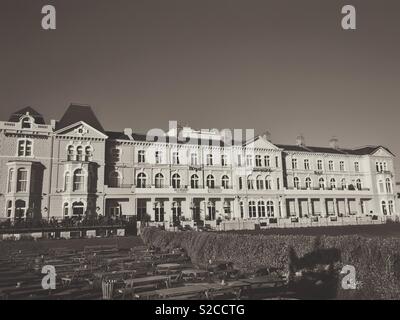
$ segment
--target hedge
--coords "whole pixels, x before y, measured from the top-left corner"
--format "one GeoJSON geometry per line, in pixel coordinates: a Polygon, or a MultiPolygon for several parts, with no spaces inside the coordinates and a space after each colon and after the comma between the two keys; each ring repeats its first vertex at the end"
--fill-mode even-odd
{"type": "MultiPolygon", "coordinates": [[[[355,267],[358,286],[357,290],[343,290],[338,282],[338,299],[400,299],[400,239],[393,237],[369,237],[354,235],[331,236],[277,235],[263,235],[188,231],[184,232],[174,232],[164,231],[154,227],[142,229],[142,238],[145,243],[163,249],[169,249],[180,247],[186,250],[194,264],[204,264],[210,260],[232,262],[237,268],[247,271],[251,271],[261,267],[272,267],[279,268],[287,272],[293,267],[294,259],[298,262],[297,268],[307,267],[307,263],[324,259],[336,259],[335,264],[337,271],[344,265],[351,265],[355,267]]],[[[326,264],[330,261],[320,262],[326,264]]]]}

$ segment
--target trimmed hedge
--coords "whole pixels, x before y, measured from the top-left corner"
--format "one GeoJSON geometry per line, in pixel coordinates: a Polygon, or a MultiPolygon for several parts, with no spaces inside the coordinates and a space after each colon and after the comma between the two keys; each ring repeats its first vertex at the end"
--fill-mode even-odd
{"type": "Polygon", "coordinates": [[[189,231],[185,232],[169,232],[154,227],[142,229],[142,238],[146,244],[165,249],[180,247],[184,248],[194,263],[203,264],[210,260],[233,262],[237,268],[248,271],[267,266],[279,268],[288,272],[293,266],[293,257],[299,261],[306,259],[316,259],[316,256],[324,256],[323,252],[338,252],[338,259],[335,263],[335,268],[340,271],[343,265],[354,265],[356,272],[356,279],[359,284],[357,290],[342,290],[339,280],[338,287],[338,298],[345,299],[349,298],[376,299],[400,299],[400,238],[367,237],[354,235],[332,236],[275,235],[264,235],[204,232],[189,231]]]}

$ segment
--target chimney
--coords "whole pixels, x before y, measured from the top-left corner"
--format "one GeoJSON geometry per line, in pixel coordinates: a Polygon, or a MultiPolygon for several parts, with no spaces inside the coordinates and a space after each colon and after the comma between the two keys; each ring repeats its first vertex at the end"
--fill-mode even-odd
{"type": "Polygon", "coordinates": [[[331,148],[335,149],[339,148],[338,142],[338,138],[334,136],[335,137],[333,137],[329,140],[329,144],[331,148]]]}
{"type": "Polygon", "coordinates": [[[269,131],[265,131],[267,132],[265,132],[260,136],[265,140],[271,142],[271,135],[269,131]]]}
{"type": "Polygon", "coordinates": [[[123,132],[124,132],[124,135],[128,136],[130,140],[133,140],[133,135],[132,137],[133,131],[131,128],[125,128],[123,132]]]}
{"type": "Polygon", "coordinates": [[[305,146],[305,141],[304,136],[300,134],[301,135],[297,136],[296,141],[296,145],[299,146],[305,146]]]}
{"type": "Polygon", "coordinates": [[[55,130],[57,123],[57,121],[53,119],[51,119],[50,122],[51,127],[54,131],[55,130]]]}

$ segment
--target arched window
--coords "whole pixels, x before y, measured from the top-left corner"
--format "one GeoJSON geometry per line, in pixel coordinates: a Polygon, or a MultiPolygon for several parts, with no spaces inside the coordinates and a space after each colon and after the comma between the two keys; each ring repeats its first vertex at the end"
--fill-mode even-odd
{"type": "Polygon", "coordinates": [[[11,193],[13,188],[14,180],[14,169],[11,168],[9,171],[8,180],[8,184],[7,189],[8,193],[11,193]]]}
{"type": "Polygon", "coordinates": [[[392,185],[391,180],[390,178],[386,178],[386,191],[387,193],[391,193],[392,191],[392,185]]]}
{"type": "Polygon", "coordinates": [[[23,168],[19,168],[17,172],[17,192],[27,192],[28,177],[28,173],[27,169],[23,168]]]}
{"type": "Polygon", "coordinates": [[[70,188],[70,173],[68,172],[66,172],[64,178],[64,191],[68,191],[70,188]]]}
{"type": "Polygon", "coordinates": [[[68,216],[69,214],[69,205],[68,203],[64,203],[63,207],[63,211],[64,217],[68,216]]]}
{"type": "Polygon", "coordinates": [[[163,174],[159,173],[158,172],[155,176],[155,187],[158,188],[163,188],[164,186],[164,178],[163,174]]]}
{"type": "Polygon", "coordinates": [[[121,174],[117,171],[112,171],[109,176],[110,180],[109,180],[111,188],[112,187],[117,188],[121,187],[121,174]]]}
{"type": "Polygon", "coordinates": [[[265,205],[264,201],[258,201],[258,216],[261,218],[266,216],[265,205]]]}
{"type": "Polygon", "coordinates": [[[300,181],[298,177],[294,177],[293,180],[293,184],[295,189],[299,189],[300,185],[300,181]]]}
{"type": "Polygon", "coordinates": [[[24,200],[20,200],[20,199],[15,202],[15,218],[24,218],[26,213],[26,202],[24,200]]]}
{"type": "Polygon", "coordinates": [[[30,117],[24,117],[21,122],[22,124],[22,128],[31,128],[32,124],[32,121],[30,117]]]}
{"type": "Polygon", "coordinates": [[[271,176],[267,176],[265,180],[266,189],[269,190],[273,189],[272,188],[272,181],[270,177],[271,176]]]}
{"type": "Polygon", "coordinates": [[[249,190],[254,190],[254,178],[252,176],[248,176],[247,179],[247,186],[249,190]]]}
{"type": "Polygon", "coordinates": [[[93,154],[93,150],[91,146],[86,146],[85,151],[85,160],[87,161],[91,161],[92,159],[93,154]]]}
{"type": "Polygon", "coordinates": [[[239,184],[239,190],[242,190],[243,188],[243,178],[241,177],[239,177],[239,182],[238,180],[239,184]]]}
{"type": "Polygon", "coordinates": [[[394,213],[394,202],[391,200],[389,200],[388,203],[388,207],[389,213],[390,215],[394,213]]]}
{"type": "Polygon", "coordinates": [[[191,177],[191,188],[194,189],[198,189],[199,187],[199,179],[198,175],[194,174],[191,177]]]}
{"type": "Polygon", "coordinates": [[[69,145],[67,149],[67,159],[68,161],[72,161],[74,158],[74,152],[75,154],[74,146],[70,145],[69,145]]]}
{"type": "Polygon", "coordinates": [[[78,146],[76,150],[77,150],[77,158],[76,156],[77,161],[83,161],[83,148],[82,146],[78,146]]]}
{"type": "Polygon", "coordinates": [[[73,180],[73,191],[83,191],[84,189],[84,179],[85,177],[82,169],[77,169],[74,171],[73,180]]]}
{"type": "Polygon", "coordinates": [[[319,188],[321,189],[325,189],[325,182],[323,178],[320,178],[319,181],[319,188]]]}
{"type": "Polygon", "coordinates": [[[386,203],[387,202],[383,201],[381,203],[382,214],[387,215],[387,208],[386,203]]]}
{"type": "Polygon", "coordinates": [[[72,205],[72,214],[75,215],[82,216],[84,213],[84,206],[83,202],[74,202],[72,205]]]}
{"type": "Polygon", "coordinates": [[[346,180],[347,179],[343,178],[341,180],[341,187],[343,190],[346,189],[347,185],[346,180]]]}
{"type": "Polygon", "coordinates": [[[181,185],[181,178],[179,174],[175,173],[174,175],[173,173],[172,180],[172,187],[175,189],[179,189],[181,185]]]}
{"type": "Polygon", "coordinates": [[[215,188],[215,181],[214,176],[210,174],[211,175],[208,175],[206,180],[207,186],[207,187],[212,189],[215,188]]]}
{"type": "Polygon", "coordinates": [[[273,201],[267,201],[267,216],[270,217],[274,217],[274,205],[273,201]]]}
{"type": "Polygon", "coordinates": [[[356,182],[356,187],[359,191],[360,189],[361,191],[362,187],[361,179],[357,179],[356,182]]]}
{"type": "Polygon", "coordinates": [[[255,201],[249,201],[249,217],[252,218],[256,218],[257,214],[257,209],[255,201]]]}
{"type": "Polygon", "coordinates": [[[228,176],[226,175],[225,174],[222,178],[221,183],[222,181],[222,188],[224,189],[228,189],[230,188],[229,184],[230,180],[228,176]]]}
{"type": "Polygon", "coordinates": [[[12,201],[10,200],[8,201],[7,202],[7,218],[10,218],[12,215],[12,201]]]}
{"type": "Polygon", "coordinates": [[[146,188],[147,181],[146,174],[142,172],[143,173],[139,173],[137,177],[137,187],[140,188],[146,188]]]}
{"type": "Polygon", "coordinates": [[[333,178],[331,178],[330,181],[330,187],[331,189],[335,189],[336,187],[336,180],[333,178]]]}
{"type": "Polygon", "coordinates": [[[180,221],[180,217],[182,212],[181,203],[176,201],[172,203],[172,219],[174,223],[174,224],[180,221]]]}
{"type": "Polygon", "coordinates": [[[305,184],[307,189],[311,189],[312,187],[312,182],[310,177],[307,177],[305,180],[305,184]]]}
{"type": "Polygon", "coordinates": [[[263,190],[264,188],[264,181],[262,177],[261,176],[257,176],[256,178],[256,182],[257,190],[263,190]]]}

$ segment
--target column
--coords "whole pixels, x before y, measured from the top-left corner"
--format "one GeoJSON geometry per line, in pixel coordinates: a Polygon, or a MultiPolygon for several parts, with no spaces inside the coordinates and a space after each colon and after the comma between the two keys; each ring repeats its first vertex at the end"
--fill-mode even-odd
{"type": "Polygon", "coordinates": [[[185,218],[187,220],[193,220],[193,210],[189,207],[191,207],[192,200],[193,201],[191,197],[187,197],[185,200],[183,205],[182,206],[182,214],[185,218]]]}
{"type": "Polygon", "coordinates": [[[322,217],[327,217],[326,199],[324,198],[320,198],[321,214],[322,217]]]}
{"type": "Polygon", "coordinates": [[[163,201],[164,211],[164,221],[170,223],[174,222],[173,221],[172,216],[172,203],[173,199],[169,198],[167,200],[163,201]]]}
{"type": "Polygon", "coordinates": [[[307,201],[308,216],[311,217],[313,215],[312,200],[309,198],[307,201]]]}
{"type": "Polygon", "coordinates": [[[300,217],[299,201],[299,199],[298,198],[294,198],[295,204],[295,215],[296,217],[300,217]]]}
{"type": "Polygon", "coordinates": [[[223,206],[224,202],[224,198],[220,198],[222,199],[218,199],[215,203],[216,217],[216,221],[220,215],[221,218],[225,217],[224,216],[224,210],[223,206]]]}
{"type": "Polygon", "coordinates": [[[239,199],[235,197],[234,201],[233,202],[233,207],[232,218],[239,219],[240,219],[240,206],[239,199]]]}
{"type": "Polygon", "coordinates": [[[346,198],[344,199],[345,203],[344,216],[348,216],[350,212],[349,205],[349,203],[348,198],[346,198]]]}
{"type": "Polygon", "coordinates": [[[246,197],[243,202],[244,208],[244,218],[245,220],[249,218],[249,202],[247,197],[246,197]]]}

